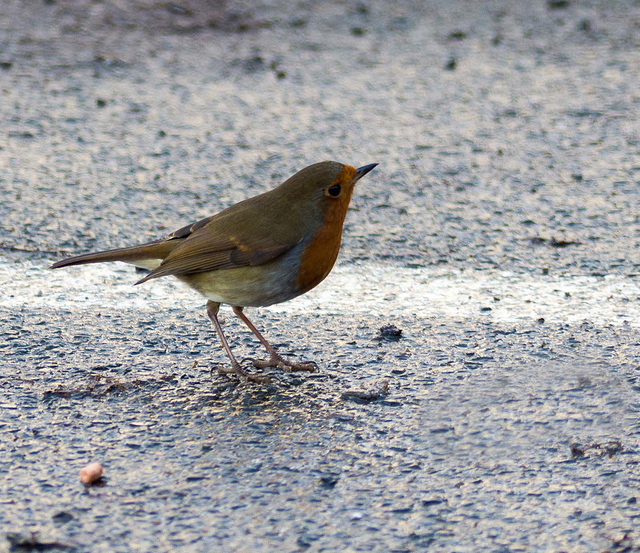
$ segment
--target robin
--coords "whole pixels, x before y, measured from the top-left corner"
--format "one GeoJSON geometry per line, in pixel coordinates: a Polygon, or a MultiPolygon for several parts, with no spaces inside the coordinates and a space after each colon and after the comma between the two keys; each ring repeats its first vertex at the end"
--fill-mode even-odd
{"type": "Polygon", "coordinates": [[[315,363],[296,363],[281,357],[245,315],[244,308],[268,306],[289,300],[309,291],[328,276],[337,258],[341,242],[343,225],[355,183],[378,165],[374,163],[358,168],[331,161],[325,161],[306,167],[272,190],[240,202],[215,215],[179,229],[165,238],[140,245],[77,256],[56,262],[50,268],[120,260],[152,271],[135,284],[172,274],[207,298],[206,309],[232,366],[220,369],[221,374],[234,374],[251,381],[267,380],[244,369],[234,355],[227,341],[218,318],[220,304],[227,304],[265,347],[269,355],[268,360],[251,360],[255,367],[277,367],[286,371],[314,371],[315,363]]]}

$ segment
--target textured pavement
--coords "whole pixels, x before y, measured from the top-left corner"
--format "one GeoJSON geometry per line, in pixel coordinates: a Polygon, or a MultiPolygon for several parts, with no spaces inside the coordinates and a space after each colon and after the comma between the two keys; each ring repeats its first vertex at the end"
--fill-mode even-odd
{"type": "MultiPolygon", "coordinates": [[[[25,3],[14,0],[0,6],[0,359],[0,550],[116,551],[590,551],[618,553],[640,550],[640,422],[640,220],[640,7],[637,2],[512,2],[237,3],[84,1],[25,3]],[[318,289],[290,303],[249,314],[284,355],[318,362],[318,373],[290,375],[274,372],[270,385],[247,385],[215,374],[225,359],[197,295],[170,281],[131,287],[139,277],[129,266],[109,265],[48,272],[46,266],[60,257],[153,239],[275,185],[297,170],[321,159],[380,166],[356,187],[338,267],[318,289]],[[78,479],[79,469],[93,460],[105,465],[104,481],[86,489],[78,479]],[[357,400],[350,392],[384,390],[374,401],[357,400]],[[379,330],[390,324],[401,330],[400,336],[379,330]]],[[[240,357],[263,354],[249,333],[225,310],[225,328],[240,357]]]]}

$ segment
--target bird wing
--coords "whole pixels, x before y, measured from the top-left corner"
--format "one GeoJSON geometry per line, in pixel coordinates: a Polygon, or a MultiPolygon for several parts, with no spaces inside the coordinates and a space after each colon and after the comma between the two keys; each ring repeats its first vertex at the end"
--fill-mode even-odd
{"type": "Polygon", "coordinates": [[[155,278],[170,275],[178,276],[224,269],[261,265],[275,259],[293,247],[302,240],[303,232],[295,233],[287,239],[274,238],[274,232],[269,232],[262,217],[258,216],[253,225],[248,226],[243,215],[222,217],[219,214],[178,230],[170,235],[166,240],[178,240],[182,242],[171,251],[159,266],[137,283],[139,284],[155,278]]]}

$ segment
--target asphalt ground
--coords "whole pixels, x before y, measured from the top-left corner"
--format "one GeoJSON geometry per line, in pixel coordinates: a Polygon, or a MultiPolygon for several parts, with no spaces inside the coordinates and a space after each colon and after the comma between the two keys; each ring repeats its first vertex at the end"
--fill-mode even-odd
{"type": "MultiPolygon", "coordinates": [[[[122,2],[11,2],[0,7],[0,400],[0,550],[135,551],[640,551],[639,520],[640,300],[638,247],[640,243],[640,5],[635,1],[286,3],[122,2]],[[285,356],[317,361],[318,372],[292,375],[270,370],[272,384],[246,384],[215,373],[225,360],[198,295],[167,279],[133,288],[139,276],[130,266],[108,265],[47,271],[48,263],[65,256],[153,239],[277,184],[304,166],[325,159],[380,166],[359,183],[348,215],[339,266],[315,291],[286,304],[248,313],[285,356]],[[91,460],[104,464],[103,481],[85,488],[77,474],[91,460]]],[[[263,354],[249,332],[225,309],[223,324],[240,357],[263,354]]]]}

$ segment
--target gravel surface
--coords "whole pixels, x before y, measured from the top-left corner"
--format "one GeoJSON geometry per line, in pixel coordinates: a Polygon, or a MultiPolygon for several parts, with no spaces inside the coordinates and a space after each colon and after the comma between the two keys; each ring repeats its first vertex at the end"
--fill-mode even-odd
{"type": "MultiPolygon", "coordinates": [[[[0,551],[443,551],[550,551],[616,553],[640,551],[640,78],[640,4],[636,1],[549,0],[545,1],[238,2],[81,0],[7,1],[0,6],[0,352],[0,551]],[[271,370],[272,384],[245,384],[215,373],[225,360],[198,295],[167,279],[132,288],[139,277],[131,267],[110,264],[49,272],[46,265],[62,256],[134,244],[169,232],[279,183],[300,168],[323,159],[379,166],[356,188],[338,267],[318,289],[287,304],[249,312],[255,323],[285,356],[318,362],[319,372],[293,375],[271,370]],[[93,461],[105,467],[103,479],[85,488],[79,471],[93,461]]],[[[239,357],[263,354],[250,333],[224,308],[224,326],[239,357]]]]}

